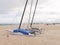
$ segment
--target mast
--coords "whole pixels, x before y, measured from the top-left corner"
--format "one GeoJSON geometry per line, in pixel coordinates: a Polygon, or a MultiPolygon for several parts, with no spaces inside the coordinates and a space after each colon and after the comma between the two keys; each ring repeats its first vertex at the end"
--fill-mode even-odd
{"type": "Polygon", "coordinates": [[[31,12],[32,8],[33,0],[31,0],[30,10],[28,22],[27,28],[29,29],[30,25],[30,20],[31,12]]]}
{"type": "Polygon", "coordinates": [[[35,15],[36,9],[38,2],[38,0],[36,2],[35,8],[33,14],[33,15],[30,26],[32,29],[33,20],[35,15]]]}
{"type": "Polygon", "coordinates": [[[19,26],[19,30],[21,27],[22,22],[25,12],[26,8],[28,1],[29,0],[26,0],[25,6],[23,11],[21,20],[19,26]]]}

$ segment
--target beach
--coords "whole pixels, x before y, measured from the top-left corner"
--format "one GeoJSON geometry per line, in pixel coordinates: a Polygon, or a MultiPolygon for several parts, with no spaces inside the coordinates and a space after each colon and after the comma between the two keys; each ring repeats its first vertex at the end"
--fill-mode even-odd
{"type": "MultiPolygon", "coordinates": [[[[60,45],[60,24],[52,25],[38,24],[34,24],[33,27],[42,28],[43,30],[39,37],[38,36],[34,37],[29,37],[16,35],[12,35],[8,34],[9,33],[5,31],[8,30],[12,30],[18,28],[18,25],[0,25],[0,45],[60,45]]],[[[21,28],[27,28],[26,24],[23,24],[21,28]]]]}

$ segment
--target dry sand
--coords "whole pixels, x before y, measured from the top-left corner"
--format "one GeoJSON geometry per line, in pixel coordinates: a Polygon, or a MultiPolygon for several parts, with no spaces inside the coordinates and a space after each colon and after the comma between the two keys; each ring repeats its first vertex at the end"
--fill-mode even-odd
{"type": "MultiPolygon", "coordinates": [[[[4,30],[12,30],[18,27],[18,25],[11,25],[13,26],[9,25],[0,25],[0,45],[60,45],[60,24],[53,25],[49,25],[39,24],[35,24],[33,27],[43,28],[44,30],[42,34],[38,37],[31,37],[21,36],[9,35],[10,36],[6,35],[9,34],[4,30]]],[[[25,28],[26,28],[26,25],[21,26],[25,28]]]]}

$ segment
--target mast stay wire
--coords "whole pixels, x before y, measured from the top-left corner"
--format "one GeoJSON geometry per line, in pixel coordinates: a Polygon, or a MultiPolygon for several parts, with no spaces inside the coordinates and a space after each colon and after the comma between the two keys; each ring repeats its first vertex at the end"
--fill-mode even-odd
{"type": "Polygon", "coordinates": [[[10,24],[11,24],[11,27],[14,23],[12,22],[15,21],[15,20],[18,14],[19,16],[20,12],[19,14],[20,10],[20,8],[17,13],[12,20],[10,24]]]}
{"type": "Polygon", "coordinates": [[[20,9],[18,12],[14,17],[11,22],[11,25],[15,24],[12,22],[15,21],[16,17],[18,17],[16,16],[20,14],[19,13],[20,9]]]}
{"type": "MultiPolygon", "coordinates": [[[[25,3],[24,11],[22,15],[21,21],[19,27],[20,29],[22,21],[24,19],[22,19],[25,12],[26,7],[28,0],[26,0],[26,5],[25,3]]],[[[15,15],[10,24],[11,24],[12,27],[14,23],[13,24],[13,20],[14,22],[17,16],[18,14],[19,16],[19,13],[20,9],[16,15],[15,15]]]]}
{"type": "Polygon", "coordinates": [[[38,2],[38,0],[36,2],[35,8],[33,14],[33,15],[30,26],[32,28],[33,21],[35,14],[38,2]]]}
{"type": "Polygon", "coordinates": [[[30,10],[28,22],[27,27],[29,30],[30,26],[30,19],[32,8],[33,0],[31,0],[30,10]]]}
{"type": "MultiPolygon", "coordinates": [[[[16,18],[19,13],[20,9],[18,12],[13,18],[10,24],[11,26],[16,25],[12,22],[14,22],[16,18]]],[[[6,28],[7,28],[7,27],[6,26],[6,28]]]]}

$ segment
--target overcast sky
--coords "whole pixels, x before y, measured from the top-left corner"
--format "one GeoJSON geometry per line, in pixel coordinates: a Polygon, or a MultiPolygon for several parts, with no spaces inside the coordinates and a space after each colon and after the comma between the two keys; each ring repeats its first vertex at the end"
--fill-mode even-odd
{"type": "MultiPolygon", "coordinates": [[[[41,22],[46,23],[59,22],[60,23],[59,19],[60,21],[60,0],[38,0],[38,3],[35,16],[34,21],[35,22],[41,22]]],[[[23,11],[24,5],[26,1],[27,0],[0,0],[0,24],[4,24],[15,23],[19,23],[19,21],[21,18],[22,13],[23,11]],[[15,20],[15,21],[14,22],[14,20],[15,20]]],[[[23,22],[28,22],[28,17],[29,19],[28,15],[29,17],[29,11],[30,13],[29,9],[30,11],[31,0],[28,0],[28,4],[26,10],[23,22]]],[[[33,2],[32,11],[30,12],[32,12],[31,15],[33,14],[34,8],[36,1],[37,0],[33,0],[33,2]]]]}

